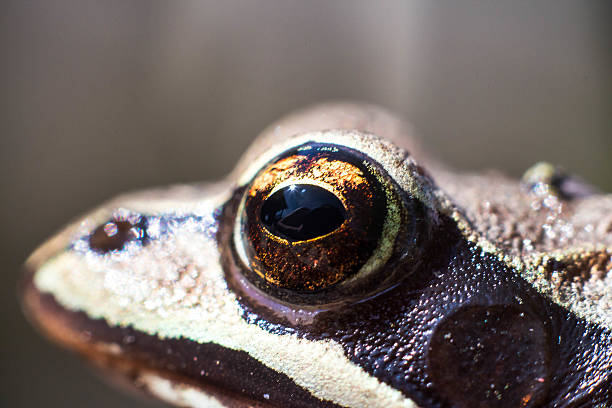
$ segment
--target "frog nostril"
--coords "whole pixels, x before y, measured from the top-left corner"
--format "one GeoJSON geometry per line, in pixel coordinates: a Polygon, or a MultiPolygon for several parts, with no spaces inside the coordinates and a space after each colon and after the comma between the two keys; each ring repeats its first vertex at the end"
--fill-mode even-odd
{"type": "Polygon", "coordinates": [[[437,388],[455,407],[515,407],[536,406],[545,398],[549,383],[550,369],[550,346],[545,326],[540,320],[516,306],[470,306],[462,308],[441,322],[435,330],[429,346],[429,372],[437,388]]]}
{"type": "Polygon", "coordinates": [[[306,184],[293,184],[279,189],[264,201],[261,211],[261,221],[272,234],[291,241],[302,241],[319,237],[332,232],[341,226],[346,218],[346,211],[341,201],[331,192],[319,186],[306,184]]]}
{"type": "Polygon", "coordinates": [[[133,241],[144,241],[146,238],[145,218],[139,215],[131,214],[116,214],[113,218],[97,227],[89,237],[89,247],[96,252],[105,253],[113,251],[117,251],[123,249],[126,243],[133,241]]]}

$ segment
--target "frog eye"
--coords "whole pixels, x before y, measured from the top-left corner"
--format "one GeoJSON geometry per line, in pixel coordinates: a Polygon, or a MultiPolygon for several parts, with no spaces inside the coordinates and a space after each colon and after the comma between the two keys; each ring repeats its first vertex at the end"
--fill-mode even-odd
{"type": "Polygon", "coordinates": [[[309,143],[288,151],[271,161],[259,172],[245,189],[238,209],[233,233],[236,256],[241,262],[243,274],[255,286],[273,296],[296,303],[319,303],[366,293],[389,282],[388,265],[411,252],[398,253],[396,244],[400,238],[407,238],[409,243],[418,244],[421,233],[416,218],[423,219],[418,201],[401,195],[397,186],[374,160],[350,148],[320,143],[309,143]]]}

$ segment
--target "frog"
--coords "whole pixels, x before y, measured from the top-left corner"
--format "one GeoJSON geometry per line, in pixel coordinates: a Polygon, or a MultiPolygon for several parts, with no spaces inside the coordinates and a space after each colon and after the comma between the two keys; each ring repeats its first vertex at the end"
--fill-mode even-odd
{"type": "Polygon", "coordinates": [[[411,125],[380,107],[356,102],[327,102],[294,112],[265,128],[225,180],[191,185],[177,185],[121,195],[77,219],[41,246],[26,260],[21,288],[22,305],[30,321],[50,340],[80,355],[113,378],[175,406],[195,407],[612,407],[612,197],[551,163],[537,163],[519,181],[498,172],[457,172],[426,153],[411,125]]]}

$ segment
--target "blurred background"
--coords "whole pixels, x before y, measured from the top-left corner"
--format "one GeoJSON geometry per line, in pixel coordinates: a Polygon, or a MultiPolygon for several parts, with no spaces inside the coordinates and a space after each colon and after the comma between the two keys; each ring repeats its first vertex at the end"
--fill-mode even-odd
{"type": "Polygon", "coordinates": [[[605,1],[582,2],[553,0],[536,2],[324,1],[23,1],[3,0],[0,5],[0,220],[3,231],[0,241],[0,260],[5,281],[0,287],[0,407],[160,407],[157,403],[135,400],[103,384],[78,359],[49,345],[28,326],[18,308],[16,288],[20,265],[36,246],[74,216],[120,192],[155,185],[219,178],[229,171],[256,134],[271,121],[296,108],[327,99],[355,99],[380,104],[411,120],[432,152],[447,163],[462,169],[499,168],[517,177],[535,161],[545,160],[562,165],[604,189],[612,191],[612,7],[605,1]]]}

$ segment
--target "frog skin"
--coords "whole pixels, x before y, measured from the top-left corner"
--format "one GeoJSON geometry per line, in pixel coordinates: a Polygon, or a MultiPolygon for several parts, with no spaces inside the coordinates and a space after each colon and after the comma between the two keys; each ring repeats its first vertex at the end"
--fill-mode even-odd
{"type": "Polygon", "coordinates": [[[260,135],[230,176],[217,183],[171,187],[120,196],[76,221],[43,245],[27,260],[22,288],[23,305],[30,320],[50,339],[80,354],[105,371],[171,404],[193,407],[612,407],[612,197],[547,163],[537,164],[518,182],[497,173],[459,174],[432,160],[419,147],[409,126],[377,107],[352,103],[328,103],[297,112],[272,125],[260,135]],[[280,197],[298,186],[310,202],[293,205],[280,197]]]}

